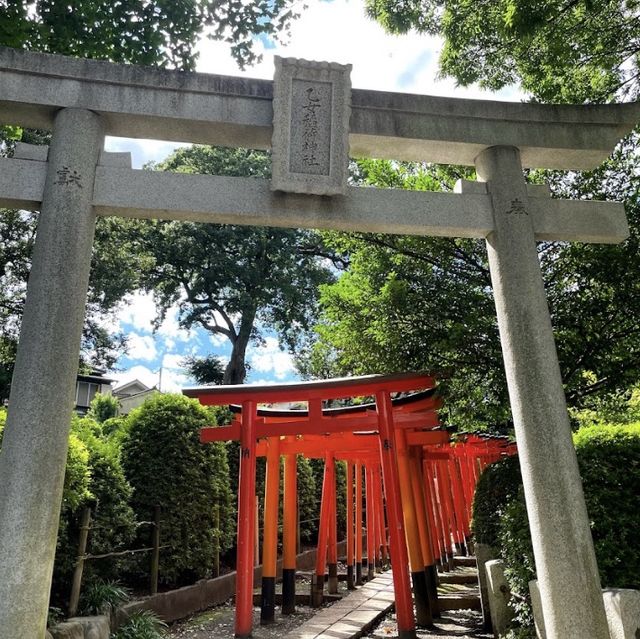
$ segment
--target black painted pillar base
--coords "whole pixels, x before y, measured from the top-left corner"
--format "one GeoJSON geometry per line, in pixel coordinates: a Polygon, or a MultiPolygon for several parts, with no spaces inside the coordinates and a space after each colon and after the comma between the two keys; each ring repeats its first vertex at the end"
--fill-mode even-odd
{"type": "Polygon", "coordinates": [[[296,569],[284,568],[282,574],[282,614],[293,614],[295,611],[295,595],[296,569]]]}
{"type": "Polygon", "coordinates": [[[347,586],[348,590],[355,590],[355,584],[354,567],[353,565],[349,565],[348,567],[347,565],[347,586]]]}
{"type": "Polygon", "coordinates": [[[338,579],[337,564],[333,564],[329,563],[328,566],[328,593],[333,594],[338,594],[338,579]]]}
{"type": "Polygon", "coordinates": [[[362,579],[363,581],[367,581],[369,579],[368,574],[368,559],[363,557],[362,562],[362,579]]]}
{"type": "Polygon", "coordinates": [[[427,589],[431,611],[434,618],[438,618],[441,616],[437,590],[438,583],[437,570],[435,564],[425,567],[425,572],[427,589]]]}
{"type": "Polygon", "coordinates": [[[362,573],[362,564],[358,562],[357,562],[355,566],[356,574],[356,583],[357,585],[361,585],[363,584],[362,573]]]}
{"type": "Polygon", "coordinates": [[[316,575],[312,575],[311,588],[310,605],[313,609],[321,606],[324,600],[324,585],[325,575],[316,575]]]}
{"type": "Polygon", "coordinates": [[[467,551],[465,545],[462,543],[456,543],[455,546],[456,555],[461,556],[467,556],[467,551]]]}
{"type": "Polygon", "coordinates": [[[375,566],[372,562],[368,564],[368,579],[371,580],[375,578],[375,566]]]}
{"type": "Polygon", "coordinates": [[[261,626],[275,622],[275,577],[262,577],[261,600],[261,607],[260,620],[261,626]]]}
{"type": "Polygon", "coordinates": [[[453,553],[447,553],[447,558],[446,569],[449,571],[453,571],[455,568],[454,556],[453,553]]]}
{"type": "Polygon", "coordinates": [[[429,598],[427,588],[426,576],[424,570],[416,572],[412,572],[411,575],[416,613],[416,624],[421,627],[430,627],[434,624],[429,603],[429,598]]]}

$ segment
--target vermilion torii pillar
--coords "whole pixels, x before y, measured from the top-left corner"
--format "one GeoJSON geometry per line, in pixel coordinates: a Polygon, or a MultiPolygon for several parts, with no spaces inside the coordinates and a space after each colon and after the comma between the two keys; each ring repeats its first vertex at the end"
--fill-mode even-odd
{"type": "MultiPolygon", "coordinates": [[[[368,463],[372,452],[384,450],[388,457],[382,461],[392,544],[396,606],[402,636],[409,639],[415,635],[411,594],[408,578],[403,524],[399,501],[394,502],[394,495],[400,495],[393,439],[395,430],[407,431],[409,440],[417,446],[448,442],[447,431],[426,430],[440,425],[435,409],[441,405],[433,390],[434,380],[428,375],[416,373],[384,376],[372,376],[273,386],[222,386],[185,389],[184,393],[207,405],[242,404],[241,419],[235,419],[232,426],[202,429],[202,442],[233,440],[241,440],[241,456],[238,516],[238,553],[236,589],[236,637],[247,637],[251,634],[253,589],[253,553],[244,543],[255,531],[247,526],[256,502],[248,496],[255,488],[255,456],[267,455],[267,478],[265,516],[276,520],[275,494],[270,488],[277,486],[274,470],[280,466],[274,462],[278,456],[301,453],[307,456],[324,457],[325,463],[315,575],[311,595],[313,606],[322,603],[328,549],[335,548],[335,537],[330,530],[336,524],[335,459],[352,455],[368,463]],[[348,409],[322,409],[322,400],[358,396],[386,396],[388,406],[377,413],[375,403],[348,409]],[[256,417],[256,403],[307,401],[308,411],[272,411],[260,409],[256,417]],[[389,393],[427,387],[431,390],[399,400],[395,408],[389,393]],[[392,437],[383,446],[383,433],[392,437]],[[266,440],[256,445],[257,438],[266,440]],[[277,441],[281,436],[290,439],[277,441]]],[[[265,524],[264,572],[261,619],[269,623],[273,618],[273,597],[275,578],[275,537],[265,524]]],[[[334,551],[329,557],[329,565],[335,564],[336,556],[334,551]]],[[[375,542],[370,542],[367,549],[370,556],[375,542]]],[[[374,530],[372,520],[368,518],[370,533],[374,530]]],[[[373,497],[369,481],[368,502],[373,497]]]]}
{"type": "Polygon", "coordinates": [[[54,130],[50,159],[41,150],[22,145],[13,159],[0,158],[0,205],[42,211],[46,228],[39,229],[24,315],[0,465],[1,485],[10,487],[0,499],[0,535],[0,635],[22,639],[43,639],[60,502],[59,480],[64,470],[69,408],[79,336],[76,318],[82,316],[90,258],[91,224],[94,215],[174,219],[218,223],[331,229],[486,239],[511,403],[517,436],[548,639],[607,639],[607,633],[589,526],[568,423],[562,385],[535,247],[536,240],[621,243],[629,234],[622,206],[616,203],[551,200],[542,188],[524,184],[522,168],[590,169],[606,158],[618,141],[636,125],[640,115],[639,104],[592,106],[513,104],[352,90],[340,65],[299,63],[304,78],[282,72],[277,82],[162,71],[1,48],[0,53],[0,123],[54,130]],[[279,181],[132,170],[121,154],[98,154],[102,134],[259,148],[273,147],[279,181]],[[455,194],[346,188],[347,155],[476,166],[481,182],[462,184],[455,194]],[[313,131],[304,131],[302,95],[309,89],[323,95],[322,115],[313,131]],[[299,143],[313,133],[328,174],[313,177],[299,143]],[[27,527],[45,540],[48,550],[34,559],[33,542],[23,534],[27,527]],[[63,124],[57,113],[82,112],[89,126],[63,124]],[[61,306],[73,321],[56,321],[61,306]],[[55,380],[55,388],[33,380],[55,380]],[[56,326],[51,332],[37,332],[43,326],[56,326]],[[78,199],[78,181],[82,181],[82,203],[78,199]],[[77,229],[69,220],[83,219],[77,229]],[[282,175],[283,167],[296,175],[282,175]]]}

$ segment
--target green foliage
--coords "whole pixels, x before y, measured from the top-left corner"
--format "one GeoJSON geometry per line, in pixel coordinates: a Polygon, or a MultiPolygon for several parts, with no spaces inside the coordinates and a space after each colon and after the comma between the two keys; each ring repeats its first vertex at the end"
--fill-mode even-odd
{"type": "MultiPolygon", "coordinates": [[[[449,422],[465,428],[477,429],[479,424],[508,424],[509,416],[506,390],[486,253],[482,244],[474,240],[338,233],[323,233],[325,244],[337,254],[348,255],[348,268],[336,283],[321,287],[321,317],[316,329],[318,340],[298,356],[299,371],[308,376],[402,372],[408,370],[429,370],[439,377],[449,422]]],[[[395,188],[440,190],[451,187],[456,179],[470,177],[469,171],[457,168],[402,164],[378,160],[359,161],[353,175],[357,183],[395,188]]]]}
{"type": "Polygon", "coordinates": [[[300,539],[303,544],[309,544],[315,541],[317,537],[319,510],[319,505],[316,500],[316,483],[310,461],[304,457],[299,455],[297,460],[298,509],[300,524],[300,539]]]}
{"type": "Polygon", "coordinates": [[[162,639],[168,635],[163,631],[167,626],[164,622],[157,617],[152,611],[145,610],[133,613],[125,623],[112,635],[112,639],[162,639]]]}
{"type": "Polygon", "coordinates": [[[637,532],[640,527],[640,422],[623,426],[595,427],[581,429],[574,436],[580,471],[585,489],[585,494],[602,582],[604,587],[629,588],[640,589],[640,553],[637,542],[637,532]]]}
{"type": "Polygon", "coordinates": [[[69,447],[68,451],[63,493],[62,510],[63,514],[72,512],[76,510],[92,496],[90,489],[91,473],[89,462],[89,452],[86,445],[76,434],[72,432],[69,438],[69,447]]]}
{"type": "MultiPolygon", "coordinates": [[[[169,308],[178,303],[180,324],[187,329],[197,324],[212,334],[228,338],[233,349],[222,381],[226,384],[243,383],[246,373],[245,356],[248,343],[263,343],[263,326],[275,330],[290,349],[294,349],[303,330],[309,327],[313,319],[319,284],[332,280],[331,273],[322,258],[325,253],[317,235],[313,231],[287,229],[175,222],[154,222],[146,225],[144,236],[147,253],[152,255],[156,265],[145,281],[146,288],[153,291],[160,310],[159,322],[169,308]]],[[[179,172],[248,177],[268,177],[270,173],[270,157],[263,152],[202,146],[193,146],[178,150],[154,168],[179,172]]]]}
{"type": "Polygon", "coordinates": [[[500,549],[500,553],[505,565],[505,576],[509,584],[510,590],[517,595],[511,599],[510,606],[514,609],[516,622],[524,628],[530,628],[533,624],[533,620],[528,583],[536,577],[535,565],[522,484],[520,484],[515,492],[508,496],[508,501],[502,505],[502,510],[498,533],[498,545],[500,549]]]}
{"type": "MultiPolygon", "coordinates": [[[[639,589],[640,585],[640,553],[637,542],[637,531],[640,526],[640,422],[630,424],[586,427],[575,433],[574,439],[601,580],[603,587],[639,589]]],[[[514,459],[487,466],[479,482],[474,499],[474,533],[478,541],[490,544],[499,549],[505,564],[505,573],[511,589],[517,595],[512,604],[516,612],[516,621],[526,629],[531,626],[532,620],[528,582],[535,577],[535,566],[521,478],[514,459]]]]}
{"type": "MultiPolygon", "coordinates": [[[[185,70],[193,70],[197,58],[196,45],[206,26],[215,26],[214,31],[232,41],[239,39],[246,41],[254,34],[270,30],[261,24],[261,17],[267,17],[284,27],[288,21],[278,2],[261,2],[258,7],[238,7],[236,3],[207,0],[192,0],[188,2],[124,0],[116,3],[105,0],[43,0],[36,2],[24,0],[5,3],[0,13],[0,45],[57,53],[79,57],[93,58],[147,65],[173,67],[185,70]],[[239,17],[247,22],[238,23],[239,17]]],[[[245,43],[244,47],[236,44],[237,54],[252,48],[245,43]]]]}
{"type": "MultiPolygon", "coordinates": [[[[332,233],[323,234],[326,246],[346,259],[348,267],[335,284],[322,287],[320,321],[316,327],[317,341],[299,353],[298,367],[305,376],[324,377],[346,374],[381,373],[426,369],[438,376],[446,408],[440,413],[447,423],[469,430],[489,429],[508,432],[512,426],[485,247],[475,240],[332,233]]],[[[640,158],[635,151],[638,137],[636,133],[618,147],[610,160],[591,173],[574,174],[530,172],[530,181],[550,180],[554,195],[565,198],[623,200],[630,220],[631,237],[619,246],[558,243],[539,243],[539,253],[567,398],[575,409],[598,407],[598,398],[622,394],[640,379],[639,323],[635,320],[640,311],[640,280],[627,274],[640,269],[640,158]]],[[[369,160],[359,161],[353,173],[356,183],[396,188],[451,188],[456,177],[471,177],[460,169],[369,160]]]]}
{"type": "Polygon", "coordinates": [[[80,604],[80,608],[82,615],[95,615],[108,614],[120,605],[128,601],[130,597],[128,589],[115,582],[110,582],[96,581],[83,588],[80,604]]]}
{"type": "Polygon", "coordinates": [[[440,59],[442,75],[453,77],[464,86],[477,82],[483,87],[494,91],[517,81],[538,100],[564,102],[607,101],[617,96],[634,99],[638,93],[638,51],[640,47],[640,19],[637,3],[623,0],[497,0],[490,2],[476,2],[472,0],[411,0],[399,3],[394,0],[366,0],[367,13],[391,33],[404,33],[412,29],[442,36],[445,42],[440,59]]]}
{"type": "Polygon", "coordinates": [[[98,393],[91,402],[88,416],[101,424],[108,420],[117,416],[118,408],[118,400],[111,395],[105,395],[98,393]]]}
{"type": "MultiPolygon", "coordinates": [[[[132,490],[124,475],[120,462],[118,448],[104,438],[99,424],[88,417],[82,419],[73,417],[69,451],[81,450],[83,465],[70,464],[71,452],[67,465],[65,480],[78,484],[78,480],[73,479],[81,469],[85,488],[79,495],[78,487],[69,491],[75,496],[67,505],[63,503],[56,555],[53,592],[56,599],[64,598],[68,594],[77,552],[77,543],[82,512],[85,507],[92,508],[92,520],[87,549],[93,554],[101,554],[130,547],[135,535],[136,519],[130,504],[132,490]]],[[[117,578],[123,567],[123,559],[87,561],[84,576],[85,583],[100,582],[117,578]]]]}
{"type": "Polygon", "coordinates": [[[506,507],[517,493],[521,479],[519,461],[518,456],[509,456],[486,467],[477,483],[472,506],[472,517],[471,528],[476,542],[498,548],[500,544],[499,535],[500,523],[504,516],[506,507]]]}
{"type": "Polygon", "coordinates": [[[219,357],[212,355],[208,355],[205,357],[189,356],[183,359],[181,365],[186,369],[187,375],[199,384],[222,384],[225,366],[219,357]]]}
{"type": "MultiPolygon", "coordinates": [[[[221,545],[223,550],[229,547],[233,540],[234,529],[229,484],[229,471],[224,444],[202,445],[199,440],[200,429],[215,422],[215,415],[197,402],[180,395],[155,395],[129,415],[128,431],[122,446],[122,461],[126,476],[135,490],[131,503],[139,520],[151,522],[155,505],[161,506],[161,544],[170,546],[161,552],[160,579],[164,584],[181,585],[210,574],[213,558],[214,540],[215,508],[219,507],[222,530],[221,545]]],[[[140,545],[149,546],[148,527],[140,533],[140,545]]]]}

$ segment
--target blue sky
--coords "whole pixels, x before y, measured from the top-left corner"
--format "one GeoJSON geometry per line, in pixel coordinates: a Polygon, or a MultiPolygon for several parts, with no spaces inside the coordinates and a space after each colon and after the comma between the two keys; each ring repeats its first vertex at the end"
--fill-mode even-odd
{"type": "MultiPolygon", "coordinates": [[[[437,79],[437,63],[442,43],[435,37],[415,34],[392,36],[385,34],[380,26],[365,17],[363,0],[335,0],[331,2],[312,2],[293,26],[290,38],[285,47],[262,37],[255,45],[263,54],[263,62],[247,70],[241,72],[229,54],[229,45],[205,39],[199,44],[198,72],[265,78],[273,78],[273,56],[277,55],[353,64],[351,79],[354,88],[394,91],[432,95],[517,101],[524,97],[516,86],[494,95],[481,91],[476,87],[458,88],[451,79],[437,79]]],[[[151,295],[136,294],[123,303],[120,312],[109,324],[112,330],[125,332],[129,338],[129,350],[117,362],[118,371],[113,376],[123,383],[137,378],[151,386],[158,384],[162,367],[162,390],[177,390],[190,383],[180,365],[180,360],[187,354],[205,355],[211,352],[227,359],[231,346],[224,340],[213,337],[201,329],[188,332],[178,327],[176,308],[170,311],[164,323],[155,333],[151,328],[156,309],[151,295]]],[[[280,350],[276,336],[268,334],[265,345],[248,349],[247,360],[251,367],[247,383],[279,382],[296,379],[292,356],[280,350]]],[[[159,141],[108,138],[106,148],[110,151],[131,151],[134,168],[139,168],[147,162],[163,160],[178,144],[159,141]]]]}

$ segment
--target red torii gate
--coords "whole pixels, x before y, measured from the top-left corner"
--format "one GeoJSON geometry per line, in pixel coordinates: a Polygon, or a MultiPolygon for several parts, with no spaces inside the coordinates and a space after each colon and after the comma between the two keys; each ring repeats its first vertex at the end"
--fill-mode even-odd
{"type": "MultiPolygon", "coordinates": [[[[255,478],[258,437],[272,439],[280,444],[280,436],[319,435],[334,432],[356,432],[366,430],[376,430],[384,483],[388,517],[393,524],[389,526],[390,545],[393,558],[395,602],[400,639],[415,639],[415,626],[409,578],[398,464],[395,453],[395,429],[425,427],[425,416],[418,412],[398,411],[397,425],[390,394],[432,388],[436,385],[431,376],[417,372],[383,376],[379,375],[269,386],[250,386],[204,387],[185,389],[183,394],[196,398],[204,405],[241,404],[241,418],[229,427],[203,429],[201,441],[240,440],[240,479],[239,486],[235,633],[237,637],[249,637],[252,629],[252,616],[255,519],[255,478]],[[299,417],[272,420],[257,414],[257,403],[271,404],[280,402],[308,402],[308,411],[299,417]],[[344,411],[336,417],[332,416],[331,409],[323,410],[322,401],[362,396],[375,396],[375,412],[358,410],[344,411]]],[[[279,449],[274,458],[279,459],[279,449]]]]}
{"type": "Polygon", "coordinates": [[[425,626],[439,613],[436,586],[436,564],[452,567],[452,541],[458,553],[466,552],[473,492],[482,467],[505,454],[514,454],[515,446],[500,438],[463,434],[451,445],[447,431],[424,430],[439,426],[436,410],[441,401],[435,396],[432,377],[421,374],[403,374],[259,387],[245,386],[187,389],[184,394],[199,398],[203,404],[241,403],[230,426],[202,429],[201,441],[241,440],[236,599],[236,636],[245,637],[251,635],[253,590],[253,540],[255,533],[255,457],[267,457],[261,622],[266,624],[274,619],[280,455],[285,456],[283,548],[283,613],[293,612],[295,596],[296,454],[326,459],[316,567],[311,594],[312,605],[322,602],[326,566],[329,574],[329,592],[337,592],[335,460],[347,461],[347,543],[348,587],[354,587],[353,563],[355,557],[357,582],[361,584],[361,571],[367,571],[372,578],[381,547],[386,550],[383,497],[380,478],[380,467],[384,478],[391,547],[394,551],[394,584],[400,636],[415,637],[415,629],[406,562],[410,562],[418,622],[425,626]],[[323,400],[374,394],[376,403],[323,410],[323,400]],[[308,410],[257,409],[257,404],[285,401],[308,401],[308,410]],[[366,499],[367,561],[362,554],[362,471],[366,476],[366,499]],[[389,398],[392,392],[404,392],[427,386],[430,390],[394,399],[389,398]]]}

